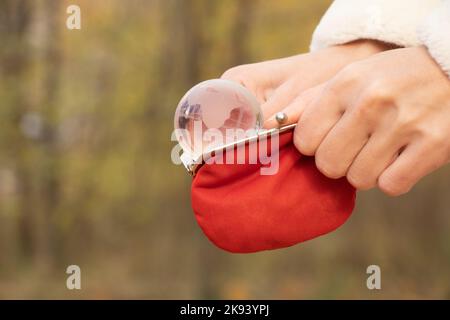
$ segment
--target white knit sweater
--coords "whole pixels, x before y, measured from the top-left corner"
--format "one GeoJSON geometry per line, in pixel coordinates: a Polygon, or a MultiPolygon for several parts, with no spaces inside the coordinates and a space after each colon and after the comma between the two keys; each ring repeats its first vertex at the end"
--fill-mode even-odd
{"type": "Polygon", "coordinates": [[[450,77],[450,0],[335,0],[321,20],[313,35],[311,46],[311,51],[334,45],[346,43],[359,39],[370,39],[382,41],[405,47],[425,45],[433,57],[450,77]]]}

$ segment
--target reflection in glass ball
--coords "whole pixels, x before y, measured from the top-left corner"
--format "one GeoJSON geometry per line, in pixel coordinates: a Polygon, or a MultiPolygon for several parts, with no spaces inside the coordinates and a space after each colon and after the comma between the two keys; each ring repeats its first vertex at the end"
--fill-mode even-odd
{"type": "Polygon", "coordinates": [[[242,137],[240,133],[250,130],[260,130],[262,123],[262,113],[257,100],[246,88],[234,82],[220,79],[214,79],[202,82],[188,91],[181,100],[177,108],[175,115],[175,129],[177,129],[177,138],[184,151],[197,156],[206,151],[214,147],[235,141],[242,137]]]}

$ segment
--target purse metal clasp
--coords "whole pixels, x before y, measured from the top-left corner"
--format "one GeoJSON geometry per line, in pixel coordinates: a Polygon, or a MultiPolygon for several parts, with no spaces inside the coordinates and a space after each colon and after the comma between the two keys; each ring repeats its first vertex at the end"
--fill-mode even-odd
{"type": "Polygon", "coordinates": [[[294,130],[297,125],[297,123],[266,130],[262,130],[255,135],[244,139],[238,140],[234,142],[226,144],[222,146],[214,148],[202,154],[196,158],[192,157],[188,152],[183,151],[180,157],[180,159],[186,169],[191,176],[195,176],[198,171],[203,164],[209,159],[216,154],[224,151],[233,149],[239,146],[245,145],[259,140],[264,138],[276,136],[284,132],[290,131],[294,130]]]}

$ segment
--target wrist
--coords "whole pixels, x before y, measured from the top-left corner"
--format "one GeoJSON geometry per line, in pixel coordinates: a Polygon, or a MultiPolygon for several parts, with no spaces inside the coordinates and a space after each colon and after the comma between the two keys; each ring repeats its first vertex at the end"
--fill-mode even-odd
{"type": "Polygon", "coordinates": [[[363,59],[378,53],[389,50],[394,49],[398,47],[392,44],[374,40],[365,39],[361,39],[344,44],[331,47],[328,48],[333,51],[338,52],[341,54],[349,56],[351,60],[363,59]]]}

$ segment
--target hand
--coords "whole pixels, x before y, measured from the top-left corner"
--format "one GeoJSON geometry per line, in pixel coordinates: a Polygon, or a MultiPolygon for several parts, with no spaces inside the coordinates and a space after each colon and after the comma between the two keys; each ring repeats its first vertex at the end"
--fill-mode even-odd
{"type": "Polygon", "coordinates": [[[314,89],[308,103],[298,99],[284,110],[291,120],[300,119],[295,131],[294,142],[299,151],[306,155],[315,155],[316,163],[320,171],[328,177],[335,178],[346,176],[349,182],[358,189],[368,189],[376,186],[389,195],[400,195],[406,193],[423,177],[438,168],[448,163],[450,159],[450,81],[431,57],[423,46],[387,51],[347,66],[326,84],[314,89]]]}
{"type": "MultiPolygon", "coordinates": [[[[342,68],[350,63],[367,57],[374,54],[390,48],[389,45],[374,41],[368,40],[362,40],[347,44],[328,48],[312,53],[303,54],[286,58],[239,66],[230,69],[223,74],[222,78],[238,82],[252,91],[262,105],[262,109],[265,119],[268,119],[291,102],[296,97],[305,90],[315,86],[328,80],[338,72],[342,68]]],[[[276,124],[272,122],[272,127],[276,124]]]]}

